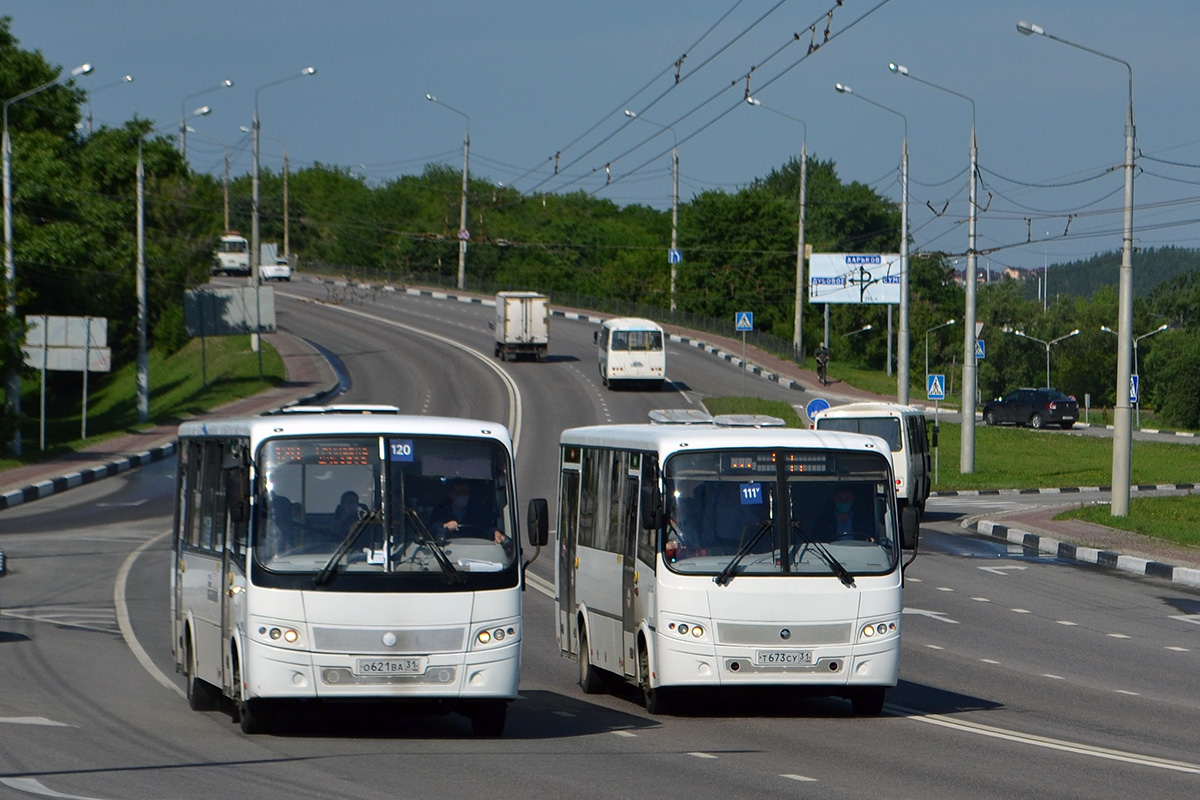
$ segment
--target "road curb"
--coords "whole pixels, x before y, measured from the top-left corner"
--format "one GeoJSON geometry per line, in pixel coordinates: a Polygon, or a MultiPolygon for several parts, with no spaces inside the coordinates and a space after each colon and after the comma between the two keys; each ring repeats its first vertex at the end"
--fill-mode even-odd
{"type": "MultiPolygon", "coordinates": [[[[949,490],[931,491],[929,497],[954,497],[1016,495],[1063,495],[1111,492],[1111,486],[1096,486],[1092,487],[1072,487],[1009,489],[949,490]]],[[[1131,486],[1131,490],[1137,492],[1168,491],[1189,491],[1198,488],[1198,483],[1174,483],[1172,484],[1140,484],[1131,486]]]]}
{"type": "Polygon", "coordinates": [[[1128,555],[1117,552],[1076,545],[1048,537],[1038,533],[987,520],[965,520],[961,526],[967,530],[1057,558],[1063,560],[1085,563],[1129,573],[1137,576],[1161,579],[1195,588],[1200,588],[1200,570],[1128,555]]]}
{"type": "Polygon", "coordinates": [[[171,442],[139,453],[126,456],[94,467],[55,477],[11,491],[0,496],[0,510],[14,507],[23,503],[32,501],[116,475],[134,468],[143,466],[161,460],[175,453],[175,443],[171,442]]]}

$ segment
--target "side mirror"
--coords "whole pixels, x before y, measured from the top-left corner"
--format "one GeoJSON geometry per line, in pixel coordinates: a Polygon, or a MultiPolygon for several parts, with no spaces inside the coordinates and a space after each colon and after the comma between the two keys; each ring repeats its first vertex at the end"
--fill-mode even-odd
{"type": "Polygon", "coordinates": [[[599,339],[600,335],[599,331],[594,331],[593,336],[593,342],[597,344],[599,343],[599,339]]]}
{"type": "Polygon", "coordinates": [[[6,565],[6,558],[3,550],[0,548],[0,577],[5,577],[7,568],[6,565]]]}
{"type": "Polygon", "coordinates": [[[539,548],[545,546],[548,542],[548,502],[543,498],[530,499],[527,516],[528,536],[530,545],[539,548]]]}
{"type": "Polygon", "coordinates": [[[244,481],[244,473],[239,469],[227,469],[225,473],[225,488],[226,504],[230,521],[236,524],[242,524],[248,521],[250,516],[249,507],[249,493],[244,481]]]}
{"type": "Polygon", "coordinates": [[[488,326],[490,330],[494,330],[495,329],[495,325],[494,321],[488,321],[488,326]]]}
{"type": "Polygon", "coordinates": [[[919,512],[917,508],[906,504],[901,511],[901,545],[904,550],[916,550],[919,539],[919,512]]]}
{"type": "Polygon", "coordinates": [[[939,425],[934,425],[932,431],[931,443],[932,447],[937,448],[940,429],[939,425]]]}
{"type": "Polygon", "coordinates": [[[641,486],[640,516],[642,529],[656,530],[662,526],[664,519],[664,513],[662,507],[662,497],[656,482],[643,479],[641,486]]]}

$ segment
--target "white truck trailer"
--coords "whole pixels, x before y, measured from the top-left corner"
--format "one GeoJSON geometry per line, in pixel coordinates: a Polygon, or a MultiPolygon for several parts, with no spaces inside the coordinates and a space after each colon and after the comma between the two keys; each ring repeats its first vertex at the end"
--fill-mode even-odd
{"type": "Polygon", "coordinates": [[[548,297],[535,292],[525,291],[503,291],[496,294],[496,319],[492,325],[495,335],[494,355],[502,360],[515,360],[523,355],[542,361],[548,356],[550,312],[548,297]]]}

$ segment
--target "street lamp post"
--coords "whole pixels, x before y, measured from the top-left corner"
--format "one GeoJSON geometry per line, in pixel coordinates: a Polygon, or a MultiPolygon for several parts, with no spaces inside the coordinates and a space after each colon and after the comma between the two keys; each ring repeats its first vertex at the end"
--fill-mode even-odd
{"type": "Polygon", "coordinates": [[[1074,329],[1073,331],[1065,335],[1049,341],[1042,340],[1038,338],[1031,336],[1020,330],[1012,331],[1016,336],[1029,339],[1039,343],[1045,347],[1046,364],[1046,388],[1051,388],[1050,375],[1050,350],[1052,346],[1081,333],[1079,329],[1074,329]]]}
{"type": "MultiPolygon", "coordinates": [[[[259,222],[260,213],[259,150],[260,128],[259,105],[259,95],[263,90],[289,81],[317,73],[316,69],[310,65],[299,72],[263,85],[255,89],[254,114],[252,126],[252,215],[250,253],[251,272],[248,283],[257,289],[260,283],[260,265],[259,222]]],[[[260,350],[258,328],[261,324],[261,320],[257,318],[258,311],[256,308],[256,330],[251,336],[252,349],[256,352],[260,350]]]]}
{"type": "Polygon", "coordinates": [[[904,136],[902,150],[901,178],[902,188],[901,253],[900,251],[901,271],[899,327],[897,353],[897,399],[900,404],[907,405],[909,401],[909,263],[908,230],[908,126],[907,117],[902,113],[859,94],[855,94],[850,87],[838,82],[835,86],[837,92],[855,97],[901,118],[904,124],[904,136]]]}
{"type": "Polygon", "coordinates": [[[804,357],[802,327],[802,311],[806,284],[804,278],[806,204],[807,182],[807,126],[804,121],[763,104],[756,98],[748,96],[745,101],[752,106],[759,106],[800,124],[804,131],[800,161],[800,175],[796,271],[795,278],[793,355],[796,360],[802,362],[804,357]]]}
{"type": "Polygon", "coordinates": [[[977,254],[976,249],[978,152],[976,130],[976,105],[971,97],[910,74],[905,66],[892,63],[888,66],[892,72],[965,100],[971,104],[972,118],[970,141],[970,159],[968,205],[968,241],[966,271],[964,277],[965,298],[963,375],[962,382],[962,425],[960,447],[960,474],[974,473],[975,451],[975,412],[977,388],[977,362],[975,357],[977,289],[977,254]]]}
{"type": "Polygon", "coordinates": [[[431,102],[439,104],[464,118],[466,122],[463,147],[463,163],[461,183],[460,225],[458,233],[459,245],[457,288],[462,291],[465,287],[465,263],[469,233],[467,225],[467,207],[469,156],[469,115],[441,101],[428,92],[425,97],[431,102]]]}
{"type": "MultiPolygon", "coordinates": [[[[1169,325],[1164,323],[1157,328],[1139,336],[1135,336],[1132,343],[1133,361],[1133,368],[1132,375],[1140,375],[1138,356],[1138,343],[1143,339],[1169,329],[1169,325]]],[[[1135,402],[1136,412],[1136,425],[1140,428],[1140,400],[1141,394],[1140,388],[1135,402]]],[[[1101,326],[1101,330],[1119,337],[1119,333],[1106,326],[1101,326]]],[[[1130,385],[1132,389],[1132,378],[1130,385]]]]}
{"type": "Polygon", "coordinates": [[[283,148],[283,204],[282,208],[283,220],[283,255],[285,260],[289,260],[290,253],[289,238],[289,177],[290,171],[289,156],[287,146],[283,141],[275,137],[265,136],[278,144],[283,148]]]}
{"type": "Polygon", "coordinates": [[[1133,77],[1132,66],[1124,60],[1049,34],[1040,26],[1021,20],[1017,25],[1018,32],[1025,35],[1038,35],[1124,65],[1128,72],[1128,99],[1125,130],[1124,181],[1124,211],[1122,257],[1119,276],[1118,319],[1118,350],[1114,422],[1111,515],[1122,518],[1128,515],[1131,485],[1132,418],[1128,391],[1131,373],[1133,306],[1132,264],[1134,171],[1135,163],[1135,130],[1133,106],[1133,77]]]}
{"type": "MultiPolygon", "coordinates": [[[[638,119],[670,132],[673,138],[672,157],[672,179],[673,183],[672,198],[672,217],[671,248],[669,256],[673,256],[677,249],[678,204],[679,198],[678,184],[679,166],[676,131],[671,127],[641,117],[630,109],[625,109],[624,113],[627,117],[638,119]]],[[[670,309],[673,313],[676,309],[676,292],[677,264],[673,258],[669,257],[670,274],[669,299],[670,309]]]]}
{"type": "Polygon", "coordinates": [[[86,114],[86,122],[84,126],[87,135],[91,137],[92,131],[92,124],[93,120],[91,106],[91,98],[99,92],[111,88],[121,85],[133,82],[134,80],[133,75],[127,74],[120,79],[101,86],[88,92],[88,106],[86,114]]]}
{"type": "MultiPolygon", "coordinates": [[[[145,134],[139,137],[136,171],[137,252],[136,275],[136,285],[138,316],[137,322],[138,342],[136,365],[137,370],[136,387],[138,421],[142,423],[149,421],[149,377],[147,331],[147,272],[145,260],[145,184],[143,152],[145,134]]],[[[211,108],[206,105],[194,110],[190,116],[194,117],[205,116],[211,113],[211,108]]],[[[166,130],[165,127],[149,133],[166,130]]]]}
{"type": "Polygon", "coordinates": [[[232,80],[224,80],[218,85],[192,93],[184,97],[181,102],[181,113],[179,125],[179,151],[185,162],[187,157],[186,146],[186,137],[188,132],[186,106],[189,99],[203,95],[219,89],[232,87],[234,84],[232,80]]]}
{"type": "Polygon", "coordinates": [[[925,371],[926,383],[928,384],[930,372],[929,367],[929,334],[934,331],[944,327],[956,325],[956,319],[950,319],[948,321],[932,327],[926,330],[925,335],[925,371]]]}
{"type": "MultiPolygon", "coordinates": [[[[3,176],[3,209],[4,255],[6,297],[6,313],[15,320],[16,306],[15,267],[12,240],[12,151],[8,124],[9,108],[14,104],[78,76],[89,74],[94,69],[90,63],[85,63],[71,70],[68,75],[63,75],[3,102],[2,160],[3,176]]],[[[15,364],[7,377],[6,391],[8,406],[18,419],[20,412],[20,381],[19,370],[15,364]]],[[[19,425],[10,444],[12,452],[16,455],[21,455],[21,440],[19,425]]]]}
{"type": "Polygon", "coordinates": [[[858,329],[841,335],[841,338],[846,338],[865,332],[869,331],[873,329],[873,325],[869,324],[858,329]]]}

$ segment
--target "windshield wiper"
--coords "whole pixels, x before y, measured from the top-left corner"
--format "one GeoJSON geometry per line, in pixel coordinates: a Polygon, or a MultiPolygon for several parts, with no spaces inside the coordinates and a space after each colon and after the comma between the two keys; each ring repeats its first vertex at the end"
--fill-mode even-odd
{"type": "Polygon", "coordinates": [[[792,520],[792,528],[818,555],[830,568],[844,585],[851,589],[855,587],[855,578],[828,550],[823,543],[818,542],[809,537],[805,531],[803,525],[798,521],[792,520]]]}
{"type": "Polygon", "coordinates": [[[428,546],[438,564],[451,583],[462,583],[462,578],[458,570],[423,522],[415,509],[407,508],[404,515],[414,523],[420,537],[428,546]]]}
{"type": "Polygon", "coordinates": [[[371,522],[378,518],[380,513],[379,509],[374,509],[364,516],[355,521],[351,526],[346,536],[324,566],[313,578],[314,585],[322,586],[332,577],[337,565],[347,554],[361,532],[371,522]]]}
{"type": "Polygon", "coordinates": [[[718,575],[714,577],[714,581],[720,586],[728,585],[734,576],[734,572],[742,559],[751,552],[766,532],[772,528],[775,520],[768,518],[761,520],[753,536],[742,544],[734,557],[718,575]]]}

